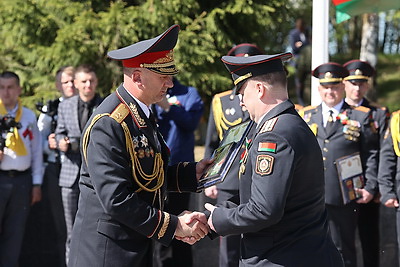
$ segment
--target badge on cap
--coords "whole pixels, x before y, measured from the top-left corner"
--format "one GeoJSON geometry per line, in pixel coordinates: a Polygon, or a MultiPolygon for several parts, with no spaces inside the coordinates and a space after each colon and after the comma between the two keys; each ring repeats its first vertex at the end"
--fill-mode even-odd
{"type": "Polygon", "coordinates": [[[256,161],[256,165],[255,172],[260,175],[262,176],[271,174],[273,169],[274,157],[269,155],[258,155],[256,161]]]}

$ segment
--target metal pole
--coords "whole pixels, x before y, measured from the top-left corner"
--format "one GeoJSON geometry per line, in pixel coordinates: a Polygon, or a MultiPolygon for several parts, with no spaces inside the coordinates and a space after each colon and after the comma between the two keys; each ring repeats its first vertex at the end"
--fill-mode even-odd
{"type": "MultiPolygon", "coordinates": [[[[329,62],[328,42],[329,44],[329,0],[313,0],[312,30],[312,60],[311,62],[312,70],[321,64],[329,62]]],[[[322,102],[318,92],[318,87],[319,83],[317,78],[311,76],[311,105],[318,105],[322,102]]]]}

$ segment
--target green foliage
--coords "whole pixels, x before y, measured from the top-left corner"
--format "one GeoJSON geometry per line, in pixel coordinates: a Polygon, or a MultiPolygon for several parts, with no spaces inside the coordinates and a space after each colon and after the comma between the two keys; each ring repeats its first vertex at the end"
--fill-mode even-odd
{"type": "Polygon", "coordinates": [[[98,91],[104,96],[112,92],[122,80],[121,63],[107,59],[107,52],[139,41],[157,36],[173,24],[180,24],[181,30],[175,54],[178,67],[181,71],[178,77],[182,82],[196,87],[207,102],[213,94],[231,88],[232,84],[230,77],[220,59],[233,45],[245,42],[256,44],[265,50],[268,55],[285,51],[287,46],[287,34],[294,24],[294,20],[299,16],[310,17],[311,9],[309,1],[253,0],[232,0],[218,1],[196,0],[125,0],[106,1],[94,0],[1,0],[0,5],[0,35],[2,42],[0,46],[0,70],[8,69],[16,72],[20,77],[24,90],[22,103],[34,109],[34,103],[41,99],[47,100],[58,95],[54,89],[54,76],[57,69],[65,65],[75,66],[85,63],[95,66],[99,81],[98,91]]]}

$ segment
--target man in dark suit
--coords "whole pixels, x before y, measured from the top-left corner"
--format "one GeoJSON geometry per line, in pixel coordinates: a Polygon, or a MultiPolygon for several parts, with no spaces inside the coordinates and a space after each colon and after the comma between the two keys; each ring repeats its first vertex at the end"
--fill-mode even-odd
{"type": "Polygon", "coordinates": [[[295,77],[295,83],[297,100],[299,104],[303,106],[305,105],[304,94],[305,84],[305,80],[307,76],[311,71],[309,67],[311,63],[311,50],[310,45],[311,41],[309,29],[306,28],[306,24],[304,18],[297,18],[295,24],[295,28],[290,31],[288,36],[291,49],[294,57],[293,63],[296,70],[295,77]]]}
{"type": "Polygon", "coordinates": [[[88,119],[95,108],[99,105],[102,100],[96,93],[97,83],[97,77],[92,67],[85,65],[81,65],[76,70],[74,76],[74,87],[78,90],[78,94],[62,101],[59,105],[57,126],[55,131],[59,149],[62,152],[61,157],[61,168],[59,182],[61,189],[64,212],[67,230],[66,251],[66,261],[68,264],[69,252],[69,246],[73,224],[75,220],[78,204],[79,191],[78,182],[79,173],[81,165],[80,142],[82,131],[88,119]]]}
{"type": "Polygon", "coordinates": [[[371,123],[371,112],[369,108],[363,107],[351,108],[344,100],[344,89],[343,78],[348,77],[348,70],[341,65],[333,62],[320,65],[313,72],[313,76],[319,79],[320,84],[318,88],[322,101],[319,106],[309,106],[300,111],[303,117],[315,134],[322,151],[324,165],[325,187],[325,201],[328,213],[328,219],[333,240],[343,257],[346,266],[356,267],[355,233],[358,219],[359,203],[368,203],[376,192],[376,148],[369,141],[374,134],[375,129],[371,123]],[[339,159],[357,154],[360,154],[363,174],[366,179],[366,184],[363,189],[358,189],[351,194],[360,194],[360,199],[353,198],[350,202],[345,204],[343,198],[340,178],[337,168],[339,159]]]}
{"type": "MultiPolygon", "coordinates": [[[[380,192],[382,196],[381,200],[384,205],[389,208],[396,208],[396,214],[397,238],[397,243],[400,244],[400,211],[399,207],[400,185],[400,110],[393,112],[389,126],[384,136],[380,151],[380,155],[379,174],[378,179],[380,192]]],[[[398,251],[399,263],[400,261],[400,251],[398,245],[398,251]]]]}
{"type": "MultiPolygon", "coordinates": [[[[354,107],[362,106],[367,107],[372,111],[372,117],[374,126],[377,130],[375,135],[371,138],[370,142],[379,149],[382,140],[387,127],[387,122],[390,115],[388,109],[372,103],[365,98],[365,95],[369,89],[369,85],[368,80],[374,75],[375,71],[373,67],[367,62],[359,60],[352,60],[347,62],[343,65],[349,72],[349,76],[345,77],[344,80],[346,96],[345,102],[354,107]]],[[[359,206],[359,213],[358,226],[363,255],[364,267],[379,267],[379,210],[380,206],[379,199],[380,195],[378,190],[375,190],[374,200],[359,206]]],[[[378,187],[377,180],[375,180],[375,187],[378,187]]]]}
{"type": "MultiPolygon", "coordinates": [[[[250,119],[246,108],[240,105],[240,99],[239,95],[235,95],[231,89],[215,95],[212,100],[207,129],[207,133],[205,143],[205,158],[210,158],[213,152],[219,145],[227,130],[231,127],[237,125],[250,119]]],[[[205,195],[213,199],[217,198],[217,203],[221,203],[238,194],[239,184],[238,174],[239,170],[239,163],[240,157],[238,157],[228,173],[223,183],[209,187],[205,189],[205,195]]],[[[219,251],[219,267],[231,267],[238,266],[240,257],[240,235],[228,235],[220,238],[219,251]]],[[[243,43],[233,47],[227,54],[229,56],[250,56],[262,54],[262,50],[255,45],[247,43],[243,43]]]]}
{"type": "Polygon", "coordinates": [[[189,224],[185,221],[197,213],[184,213],[178,216],[163,211],[165,197],[167,189],[180,192],[196,191],[199,178],[210,161],[204,160],[198,163],[180,162],[172,166],[168,166],[169,150],[157,128],[154,117],[150,110],[150,105],[162,100],[168,89],[173,86],[172,77],[178,72],[175,67],[173,51],[178,38],[179,26],[175,24],[162,34],[152,39],[147,40],[107,53],[110,58],[122,61],[124,77],[123,82],[114,93],[107,97],[93,114],[84,132],[82,139],[82,165],[79,185],[80,189],[79,205],[72,235],[69,266],[126,266],[133,267],[152,266],[154,240],[168,246],[174,237],[191,237],[192,243],[208,234],[205,214],[198,213],[194,223],[189,224]]]}
{"type": "Polygon", "coordinates": [[[292,57],[291,52],[274,55],[262,55],[246,57],[223,56],[222,60],[232,75],[236,91],[242,95],[242,104],[247,108],[251,119],[257,123],[257,127],[252,133],[242,157],[239,178],[239,195],[232,198],[220,206],[215,207],[207,203],[206,207],[211,213],[208,221],[211,229],[220,235],[241,234],[241,266],[342,266],[342,260],[329,235],[324,199],[323,165],[321,151],[315,138],[309,128],[296,111],[293,104],[288,98],[286,73],[282,61],[292,57]]]}

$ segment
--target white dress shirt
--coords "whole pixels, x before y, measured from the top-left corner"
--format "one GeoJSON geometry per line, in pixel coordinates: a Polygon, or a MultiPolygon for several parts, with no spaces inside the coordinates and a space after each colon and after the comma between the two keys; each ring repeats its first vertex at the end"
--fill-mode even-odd
{"type": "MultiPolygon", "coordinates": [[[[3,159],[0,163],[0,170],[11,170],[24,171],[31,168],[32,174],[32,182],[36,185],[42,184],[43,176],[43,155],[42,138],[38,128],[34,112],[27,108],[23,107],[22,110],[22,114],[20,122],[22,127],[18,131],[24,143],[27,153],[25,156],[17,156],[14,151],[6,147],[4,149],[4,155],[3,159]]],[[[11,116],[15,117],[18,106],[17,104],[14,110],[8,111],[11,116]]],[[[3,133],[3,138],[6,138],[7,133],[3,133]]]]}

